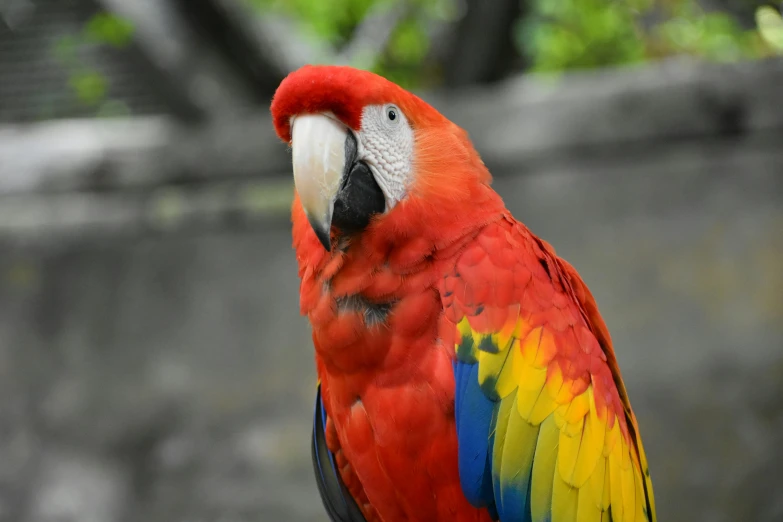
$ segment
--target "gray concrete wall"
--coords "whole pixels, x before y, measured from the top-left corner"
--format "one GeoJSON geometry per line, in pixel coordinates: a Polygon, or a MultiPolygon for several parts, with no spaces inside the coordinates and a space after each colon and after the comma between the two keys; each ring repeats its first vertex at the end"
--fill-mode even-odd
{"type": "MultiPolygon", "coordinates": [[[[291,521],[325,520],[310,472],[309,440],[314,375],[308,325],[298,314],[298,284],[286,215],[275,210],[247,219],[192,219],[158,227],[138,223],[143,193],[127,191],[117,193],[44,191],[4,196],[0,204],[12,225],[0,229],[0,521],[291,521]],[[96,220],[59,222],[56,210],[35,222],[17,217],[27,208],[81,208],[84,201],[97,203],[96,220]]],[[[778,470],[783,462],[783,169],[780,131],[640,141],[587,151],[578,147],[496,163],[496,187],[514,213],[576,266],[593,291],[610,330],[648,451],[661,520],[770,521],[783,519],[783,479],[778,470]]],[[[225,194],[221,183],[194,188],[174,184],[165,190],[191,205],[194,192],[225,194]]],[[[216,196],[191,207],[202,217],[211,207],[203,202],[227,201],[216,196]]]]}

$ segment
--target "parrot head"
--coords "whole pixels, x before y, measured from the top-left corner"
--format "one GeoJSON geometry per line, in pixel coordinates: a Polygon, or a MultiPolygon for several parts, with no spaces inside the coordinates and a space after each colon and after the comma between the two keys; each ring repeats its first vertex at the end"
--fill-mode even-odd
{"type": "Polygon", "coordinates": [[[490,175],[472,146],[465,132],[420,98],[378,75],[346,66],[305,66],[285,77],[276,91],[270,108],[278,137],[291,146],[294,180],[297,196],[311,227],[326,250],[330,251],[333,227],[343,233],[352,234],[365,230],[368,226],[408,214],[408,222],[415,213],[418,221],[455,212],[471,199],[476,203],[476,186],[489,186],[490,175]],[[431,215],[422,212],[424,200],[431,215]]]}

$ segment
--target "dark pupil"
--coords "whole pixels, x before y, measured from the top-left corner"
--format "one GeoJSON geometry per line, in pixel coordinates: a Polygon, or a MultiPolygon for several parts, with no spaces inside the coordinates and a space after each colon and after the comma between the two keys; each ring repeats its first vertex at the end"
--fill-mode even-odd
{"type": "Polygon", "coordinates": [[[390,109],[387,114],[389,119],[393,121],[395,120],[397,116],[395,111],[392,109],[390,109]]]}

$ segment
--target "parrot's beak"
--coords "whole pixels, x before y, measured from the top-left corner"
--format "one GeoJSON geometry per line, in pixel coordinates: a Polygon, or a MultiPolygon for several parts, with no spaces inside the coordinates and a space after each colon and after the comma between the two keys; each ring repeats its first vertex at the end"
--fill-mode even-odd
{"type": "Polygon", "coordinates": [[[386,199],[365,162],[357,160],[357,139],[345,125],[333,118],[322,114],[297,115],[292,123],[291,138],[294,183],[301,203],[310,224],[319,240],[327,251],[331,251],[331,228],[333,224],[346,232],[355,232],[367,226],[371,216],[384,211],[386,199]]]}
{"type": "Polygon", "coordinates": [[[352,162],[354,158],[346,158],[346,140],[350,134],[345,126],[333,119],[319,114],[298,115],[294,120],[291,135],[294,181],[300,200],[311,226],[324,247],[329,251],[331,246],[330,233],[335,200],[344,176],[347,161],[352,162]]]}

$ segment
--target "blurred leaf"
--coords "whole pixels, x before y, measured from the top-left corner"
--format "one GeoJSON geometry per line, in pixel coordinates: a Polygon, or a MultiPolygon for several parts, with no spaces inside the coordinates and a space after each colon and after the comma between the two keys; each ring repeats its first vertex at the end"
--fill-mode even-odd
{"type": "Polygon", "coordinates": [[[779,11],[769,6],[760,6],[755,13],[755,18],[759,33],[765,42],[778,52],[783,52],[783,18],[779,11]]]}
{"type": "Polygon", "coordinates": [[[107,13],[98,13],[90,19],[84,29],[85,35],[89,40],[99,43],[104,43],[116,47],[124,47],[130,42],[134,32],[134,25],[128,21],[114,15],[107,13]]]}
{"type": "Polygon", "coordinates": [[[765,56],[764,50],[759,44],[756,32],[744,30],[732,15],[721,12],[705,12],[695,0],[631,0],[627,2],[596,0],[536,0],[532,15],[518,26],[516,40],[521,51],[531,56],[534,71],[560,71],[579,68],[590,68],[639,63],[674,55],[686,54],[713,61],[731,61],[765,56]]]}
{"type": "Polygon", "coordinates": [[[435,0],[431,1],[421,0],[419,2],[424,13],[429,19],[444,21],[454,21],[460,16],[460,6],[458,2],[451,0],[435,0]]]}
{"type": "Polygon", "coordinates": [[[60,38],[54,43],[53,50],[55,57],[62,63],[70,65],[77,63],[78,59],[78,47],[79,43],[76,37],[71,35],[67,35],[60,38]]]}
{"type": "Polygon", "coordinates": [[[69,84],[76,94],[79,100],[87,104],[93,105],[98,103],[105,98],[107,90],[107,81],[103,75],[95,71],[84,71],[73,74],[69,79],[69,84]]]}
{"type": "MultiPolygon", "coordinates": [[[[431,20],[443,22],[456,19],[459,15],[459,0],[406,0],[412,8],[412,16],[404,19],[393,29],[384,56],[377,56],[377,51],[370,50],[366,54],[359,50],[351,58],[351,65],[381,74],[393,81],[409,88],[418,87],[428,78],[425,61],[430,48],[430,38],[425,28],[425,23],[431,20]]],[[[287,16],[299,23],[304,34],[316,38],[320,47],[338,51],[351,40],[357,28],[371,9],[375,15],[386,6],[392,7],[401,0],[332,0],[328,2],[321,0],[243,0],[259,10],[260,16],[269,13],[287,16]]]]}
{"type": "Polygon", "coordinates": [[[521,51],[532,57],[534,71],[547,72],[633,63],[640,61],[644,58],[644,43],[637,37],[635,6],[640,3],[612,3],[608,5],[605,1],[594,0],[553,2],[539,0],[534,15],[518,25],[516,40],[521,51]]]}
{"type": "MultiPolygon", "coordinates": [[[[89,44],[108,45],[119,48],[129,43],[134,31],[133,25],[129,22],[113,15],[105,13],[99,13],[90,18],[79,35],[67,35],[55,41],[52,51],[55,57],[65,68],[69,74],[68,83],[70,89],[79,101],[85,104],[97,107],[96,117],[116,117],[130,114],[130,108],[123,102],[116,100],[106,100],[109,86],[107,78],[84,61],[80,55],[80,48],[89,44]]],[[[40,114],[53,117],[52,111],[53,103],[46,102],[40,114]]]]}
{"type": "Polygon", "coordinates": [[[104,118],[124,117],[131,114],[131,110],[124,102],[116,100],[106,100],[101,105],[96,115],[97,117],[104,118]]]}
{"type": "Polygon", "coordinates": [[[403,63],[416,63],[422,60],[428,51],[429,46],[429,42],[426,34],[420,25],[414,20],[407,20],[400,24],[392,36],[389,48],[390,53],[393,58],[403,63]]]}
{"type": "Polygon", "coordinates": [[[349,38],[357,24],[362,20],[371,6],[376,3],[391,3],[390,0],[384,0],[380,2],[372,0],[333,0],[328,2],[321,0],[244,0],[249,4],[263,11],[285,14],[300,22],[306,31],[314,32],[318,36],[335,45],[343,43],[349,38]]]}
{"type": "MultiPolygon", "coordinates": [[[[783,50],[781,15],[768,6],[757,11],[758,30],[746,31],[731,14],[715,10],[705,11],[697,0],[533,0],[530,4],[530,13],[516,24],[514,39],[520,52],[528,56],[534,72],[556,73],[567,70],[638,64],[676,55],[689,55],[710,61],[729,61],[758,58],[769,55],[772,49],[783,50]]],[[[455,22],[464,11],[463,0],[406,0],[413,7],[414,17],[402,20],[392,33],[386,55],[381,57],[358,54],[352,57],[352,65],[372,70],[408,87],[419,87],[433,71],[426,61],[431,45],[427,23],[455,22]]],[[[350,40],[356,28],[371,9],[380,4],[391,5],[396,0],[245,0],[263,12],[285,14],[300,23],[304,32],[318,38],[322,47],[338,49],[350,40]]]]}

